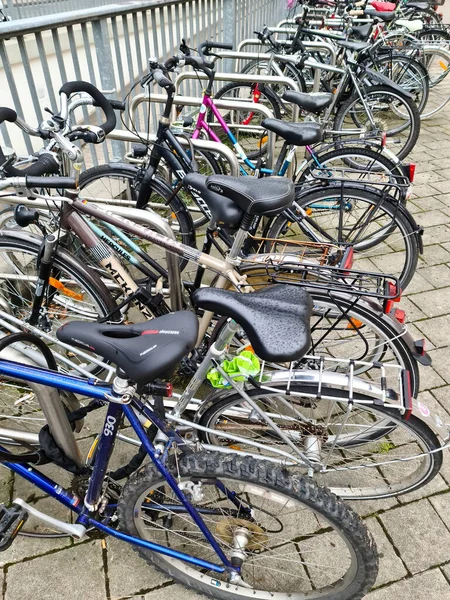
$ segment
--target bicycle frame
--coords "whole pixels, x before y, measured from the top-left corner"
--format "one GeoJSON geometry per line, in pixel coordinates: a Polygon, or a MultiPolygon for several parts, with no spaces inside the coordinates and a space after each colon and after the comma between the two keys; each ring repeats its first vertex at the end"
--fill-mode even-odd
{"type": "MultiPolygon", "coordinates": [[[[85,528],[94,527],[121,540],[152,550],[219,573],[227,571],[239,572],[227,558],[204,522],[199,512],[187,499],[166,465],[166,453],[160,454],[149,439],[133,409],[137,409],[160,430],[167,436],[169,446],[175,443],[184,451],[188,450],[183,439],[171,428],[147,405],[143,405],[137,398],[133,398],[130,404],[122,404],[122,398],[115,393],[111,385],[99,385],[91,380],[86,380],[31,366],[0,360],[0,374],[14,378],[37,383],[96,399],[102,404],[109,404],[99,444],[98,450],[84,505],[80,504],[80,499],[70,491],[62,487],[27,463],[23,464],[3,461],[4,466],[16,473],[58,501],[78,515],[76,522],[85,528]],[[118,531],[93,516],[99,505],[107,467],[114,445],[120,423],[123,415],[128,419],[150,458],[180,501],[186,511],[192,518],[214,550],[222,564],[206,561],[118,531]]],[[[243,507],[237,498],[234,502],[238,510],[243,507]]],[[[0,452],[7,452],[4,448],[0,447],[0,452]]],[[[233,496],[229,493],[229,497],[233,502],[233,496]]]]}

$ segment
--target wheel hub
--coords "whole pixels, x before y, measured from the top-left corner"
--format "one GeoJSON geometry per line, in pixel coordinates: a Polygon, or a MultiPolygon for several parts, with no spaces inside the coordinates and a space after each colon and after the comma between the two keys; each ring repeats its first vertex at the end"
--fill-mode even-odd
{"type": "Polygon", "coordinates": [[[241,529],[246,531],[246,536],[247,540],[245,546],[245,550],[251,551],[262,550],[267,546],[269,539],[263,528],[247,520],[230,517],[223,519],[217,523],[215,531],[216,536],[219,540],[228,545],[233,546],[236,532],[241,529]]]}

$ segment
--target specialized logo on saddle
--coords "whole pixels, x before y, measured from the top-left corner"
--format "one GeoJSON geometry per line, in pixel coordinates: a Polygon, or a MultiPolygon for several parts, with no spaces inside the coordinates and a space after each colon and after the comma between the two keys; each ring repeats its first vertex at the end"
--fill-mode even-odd
{"type": "Polygon", "coordinates": [[[223,188],[215,184],[211,185],[209,187],[210,190],[223,194],[223,188]]]}

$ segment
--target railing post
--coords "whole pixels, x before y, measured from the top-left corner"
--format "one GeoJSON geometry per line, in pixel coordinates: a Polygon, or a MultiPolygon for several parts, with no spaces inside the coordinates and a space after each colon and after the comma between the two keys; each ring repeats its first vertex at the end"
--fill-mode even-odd
{"type": "MultiPolygon", "coordinates": [[[[92,23],[94,42],[97,59],[101,85],[101,89],[107,97],[117,98],[117,90],[114,73],[114,66],[110,44],[110,39],[108,29],[107,20],[94,20],[92,23]]],[[[125,143],[114,140],[111,145],[113,156],[113,162],[117,162],[122,160],[125,154],[125,143]]],[[[120,128],[120,119],[118,125],[120,128]]]]}
{"type": "MultiPolygon", "coordinates": [[[[235,51],[237,42],[237,0],[223,0],[223,42],[232,44],[235,51]]],[[[235,59],[226,59],[223,63],[224,72],[235,73],[235,59]]]]}

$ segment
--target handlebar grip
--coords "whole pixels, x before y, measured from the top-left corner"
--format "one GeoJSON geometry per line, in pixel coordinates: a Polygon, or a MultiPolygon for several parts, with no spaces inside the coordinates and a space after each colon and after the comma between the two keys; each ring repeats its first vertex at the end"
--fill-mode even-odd
{"type": "Polygon", "coordinates": [[[174,85],[170,79],[164,74],[162,70],[158,69],[157,69],[153,71],[153,77],[157,84],[166,89],[174,89],[174,85]]]}
{"type": "Polygon", "coordinates": [[[106,135],[114,129],[116,125],[116,118],[114,110],[110,102],[99,89],[90,83],[83,81],[73,81],[71,82],[67,82],[60,88],[59,93],[63,93],[69,96],[73,93],[78,92],[84,92],[90,95],[98,105],[104,113],[106,117],[106,121],[98,127],[104,130],[105,134],[106,135]]]}
{"type": "MultiPolygon", "coordinates": [[[[38,157],[37,161],[32,164],[28,167],[22,169],[18,169],[11,165],[4,166],[3,169],[6,175],[19,177],[30,176],[34,176],[38,177],[45,174],[49,175],[59,173],[60,167],[57,161],[53,155],[49,153],[45,153],[38,157]]],[[[0,147],[0,163],[1,165],[3,153],[0,147]]]]}
{"type": "Polygon", "coordinates": [[[78,185],[76,180],[74,178],[66,177],[38,177],[26,176],[26,186],[29,188],[46,188],[55,189],[59,188],[72,189],[77,189],[78,185]]]}
{"type": "Polygon", "coordinates": [[[16,121],[17,117],[17,113],[12,109],[5,107],[0,107],[0,123],[7,121],[13,123],[16,121]]]}
{"type": "Polygon", "coordinates": [[[207,48],[212,49],[217,49],[232,50],[233,48],[233,44],[224,43],[208,42],[207,41],[208,46],[206,46],[207,48]]]}
{"type": "MultiPolygon", "coordinates": [[[[126,110],[126,104],[124,101],[108,99],[108,101],[112,107],[112,108],[116,110],[123,111],[122,112],[126,110]]],[[[98,102],[94,100],[93,105],[94,106],[98,107],[100,106],[98,102]]]]}

